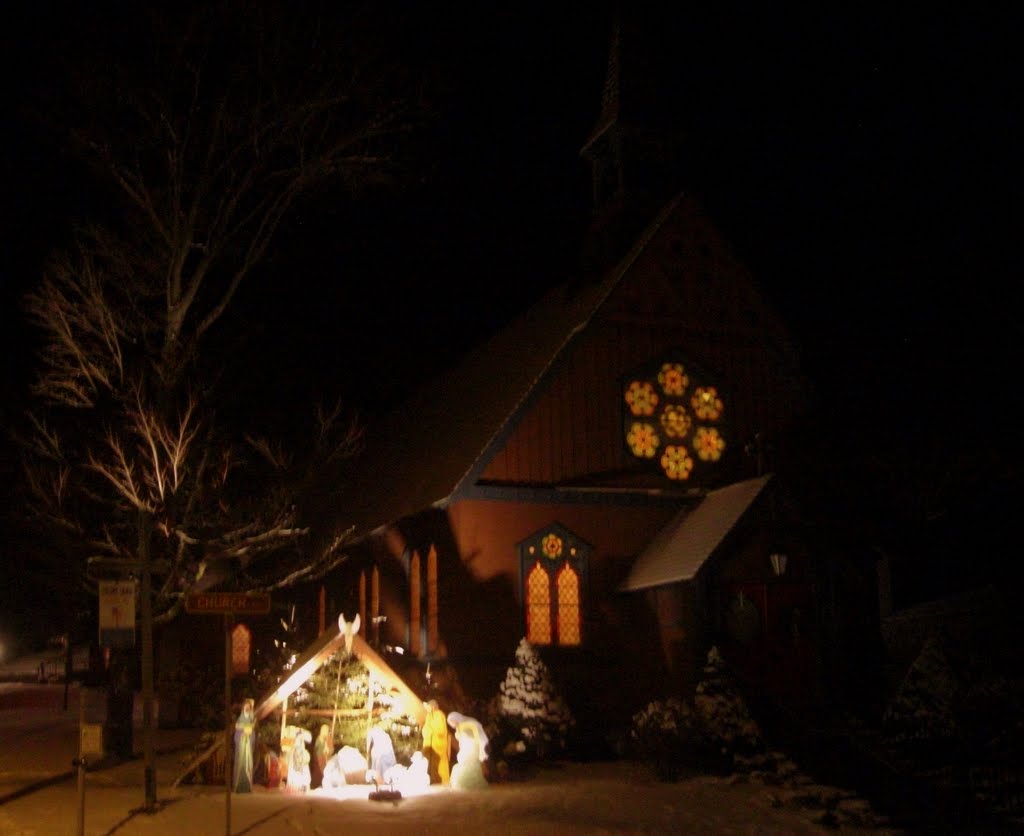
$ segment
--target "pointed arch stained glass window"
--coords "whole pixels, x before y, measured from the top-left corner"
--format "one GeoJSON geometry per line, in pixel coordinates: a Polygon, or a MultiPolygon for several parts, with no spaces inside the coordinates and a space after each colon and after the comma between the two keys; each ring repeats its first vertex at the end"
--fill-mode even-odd
{"type": "Polygon", "coordinates": [[[711,474],[711,468],[722,459],[727,447],[724,424],[727,408],[720,389],[706,375],[690,364],[674,357],[651,363],[625,379],[622,390],[624,402],[623,431],[627,449],[633,457],[651,462],[668,478],[677,482],[694,481],[711,474]]]}
{"type": "Polygon", "coordinates": [[[526,594],[527,604],[526,608],[527,624],[526,638],[531,644],[551,644],[551,615],[550,582],[548,574],[538,561],[529,573],[526,586],[526,594]]]}
{"type": "Polygon", "coordinates": [[[537,532],[519,545],[523,598],[527,640],[534,644],[572,647],[582,645],[584,637],[583,627],[587,564],[590,547],[561,525],[555,523],[537,532]]]}
{"type": "Polygon", "coordinates": [[[581,641],[581,623],[579,593],[579,577],[570,565],[566,564],[558,573],[556,580],[556,586],[558,602],[557,612],[558,620],[558,632],[560,643],[564,645],[579,645],[581,641]]]}

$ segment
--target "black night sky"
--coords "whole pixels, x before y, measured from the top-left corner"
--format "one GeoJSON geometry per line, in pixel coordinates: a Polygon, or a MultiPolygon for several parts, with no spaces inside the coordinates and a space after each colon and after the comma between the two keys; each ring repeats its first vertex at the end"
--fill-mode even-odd
{"type": "MultiPolygon", "coordinates": [[[[830,415],[855,446],[934,434],[937,458],[975,446],[1001,451],[990,470],[971,478],[970,532],[991,548],[1002,542],[986,489],[1020,483],[1020,397],[1015,374],[1021,331],[1011,299],[1021,275],[1021,70],[1014,37],[1018,21],[987,11],[948,13],[857,4],[848,8],[707,3],[707,8],[645,14],[670,60],[663,81],[667,106],[690,136],[691,191],[699,197],[788,322],[830,415]]],[[[434,114],[414,142],[414,175],[399,189],[359,201],[312,200],[298,209],[272,252],[264,278],[248,288],[239,315],[247,318],[246,345],[264,359],[251,399],[253,414],[270,413],[321,393],[369,411],[389,401],[535,299],[544,288],[571,277],[589,216],[589,173],[578,153],[599,113],[612,4],[526,3],[403,12],[401,3],[388,8],[396,23],[393,61],[413,67],[434,114]]],[[[7,10],[3,36],[5,109],[0,154],[0,207],[5,233],[0,268],[5,333],[3,419],[21,411],[31,368],[16,303],[39,274],[46,254],[65,242],[74,216],[95,210],[82,173],[39,117],[83,33],[108,27],[128,38],[134,17],[112,3],[72,10],[52,0],[7,10]]]]}

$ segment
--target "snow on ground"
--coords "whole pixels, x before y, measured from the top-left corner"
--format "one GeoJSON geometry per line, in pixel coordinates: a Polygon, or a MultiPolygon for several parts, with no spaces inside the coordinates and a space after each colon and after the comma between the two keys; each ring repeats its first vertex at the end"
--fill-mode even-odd
{"type": "MultiPolygon", "coordinates": [[[[37,681],[41,663],[42,663],[45,677],[52,682],[63,678],[65,666],[64,650],[56,645],[46,649],[8,659],[0,658],[0,689],[12,681],[37,681]]],[[[89,650],[87,645],[73,648],[72,658],[75,674],[88,670],[89,658],[89,650]]]]}
{"type": "MultiPolygon", "coordinates": [[[[484,790],[468,791],[434,788],[431,793],[394,802],[370,802],[367,787],[354,787],[334,793],[317,790],[303,796],[261,789],[251,794],[231,797],[231,834],[373,834],[406,832],[429,833],[590,834],[599,833],[818,834],[831,831],[812,822],[805,810],[792,806],[773,807],[772,794],[761,785],[703,776],[668,784],[653,782],[643,767],[630,763],[564,764],[543,770],[527,782],[495,784],[484,790]]],[[[161,788],[162,809],[154,815],[131,812],[141,804],[141,786],[126,786],[114,776],[88,775],[85,834],[227,834],[227,799],[219,787],[161,788]]],[[[74,833],[77,811],[74,781],[0,805],[0,832],[13,835],[74,833]]],[[[842,833],[868,832],[844,827],[842,833]]]]}
{"type": "MultiPolygon", "coordinates": [[[[864,802],[834,788],[817,786],[796,772],[775,786],[756,776],[693,776],[674,783],[657,782],[646,765],[625,761],[584,764],[562,763],[539,769],[525,780],[496,783],[484,790],[464,791],[435,787],[427,794],[391,802],[369,801],[370,786],[349,787],[339,793],[316,790],[303,796],[259,787],[251,794],[230,796],[231,834],[347,834],[415,833],[512,834],[681,833],[718,834],[817,834],[836,831],[822,823],[827,801],[838,809],[842,833],[896,833],[880,824],[870,825],[870,810],[864,802]]],[[[70,766],[78,745],[77,688],[73,688],[68,711],[63,710],[63,685],[7,685],[0,693],[0,834],[7,836],[60,836],[77,832],[79,798],[76,772],[70,766]]],[[[160,810],[154,814],[142,814],[144,765],[141,758],[85,773],[83,834],[113,836],[184,834],[203,836],[227,833],[228,802],[223,786],[195,785],[171,786],[181,773],[197,733],[189,730],[158,730],[156,772],[160,810]]],[[[136,753],[141,749],[141,732],[136,729],[136,753]]]]}

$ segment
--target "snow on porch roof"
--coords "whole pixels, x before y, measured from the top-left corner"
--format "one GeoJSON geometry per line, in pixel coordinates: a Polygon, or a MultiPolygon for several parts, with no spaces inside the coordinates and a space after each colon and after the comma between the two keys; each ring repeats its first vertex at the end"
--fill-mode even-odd
{"type": "Polygon", "coordinates": [[[682,510],[661,530],[637,558],[628,577],[620,587],[621,591],[634,591],[692,579],[761,492],[772,476],[768,475],[737,483],[712,491],[695,508],[682,510]]]}

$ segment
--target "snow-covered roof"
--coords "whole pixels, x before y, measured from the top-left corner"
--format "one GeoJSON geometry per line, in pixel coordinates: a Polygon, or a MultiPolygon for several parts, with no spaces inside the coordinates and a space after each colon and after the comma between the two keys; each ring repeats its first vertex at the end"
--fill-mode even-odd
{"type": "Polygon", "coordinates": [[[629,575],[620,588],[624,591],[633,591],[692,579],[755,500],[772,477],[767,475],[737,483],[712,491],[695,508],[682,510],[661,530],[637,558],[629,575]]]}

